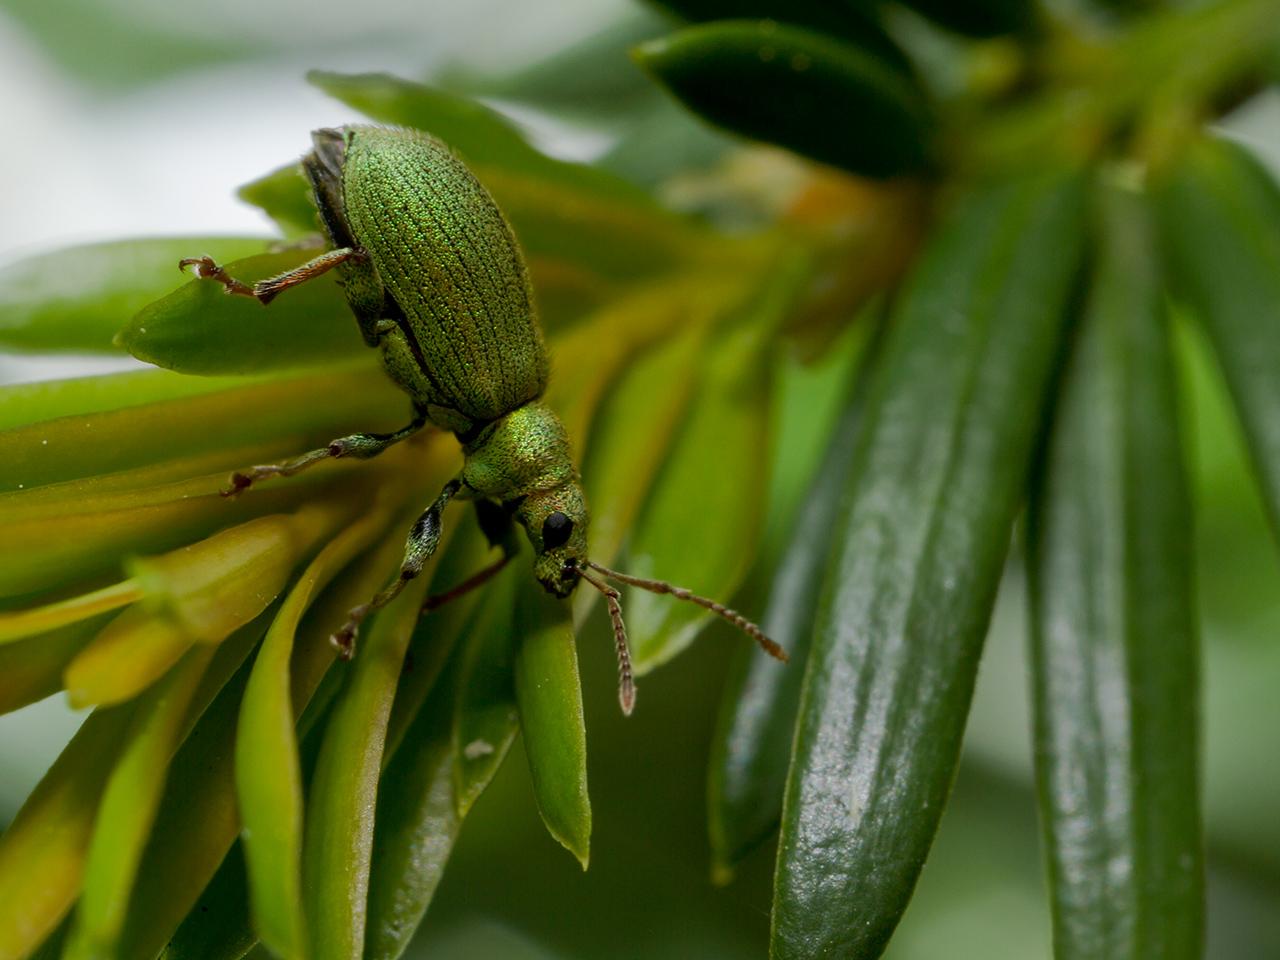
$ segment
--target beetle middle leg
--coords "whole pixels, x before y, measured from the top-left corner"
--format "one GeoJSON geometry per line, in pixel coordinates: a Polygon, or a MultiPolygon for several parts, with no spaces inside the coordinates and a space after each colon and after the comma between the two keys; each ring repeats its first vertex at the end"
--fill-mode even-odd
{"type": "Polygon", "coordinates": [[[230,479],[231,486],[222,492],[222,496],[234,496],[248,488],[254,483],[272,476],[292,476],[321,461],[351,457],[362,460],[376,457],[390,447],[412,436],[424,427],[427,421],[425,414],[418,413],[410,424],[392,433],[358,433],[336,439],[327,445],[280,464],[261,465],[233,473],[230,479]]]}
{"type": "Polygon", "coordinates": [[[368,615],[389,603],[404,589],[405,585],[417,577],[438,546],[441,534],[441,516],[444,509],[462,487],[461,479],[455,478],[447,484],[433,503],[414,523],[407,540],[404,558],[398,577],[367,603],[350,609],[345,625],[331,637],[331,642],[338,648],[341,659],[350,659],[354,652],[354,642],[359,626],[368,615]]]}
{"type": "Polygon", "coordinates": [[[232,277],[210,257],[206,256],[183,259],[179,261],[179,269],[193,268],[196,278],[213,280],[221,284],[227,294],[253,298],[265,305],[285,290],[311,280],[348,261],[367,257],[364,251],[349,246],[328,251],[287,272],[250,284],[232,277]]]}

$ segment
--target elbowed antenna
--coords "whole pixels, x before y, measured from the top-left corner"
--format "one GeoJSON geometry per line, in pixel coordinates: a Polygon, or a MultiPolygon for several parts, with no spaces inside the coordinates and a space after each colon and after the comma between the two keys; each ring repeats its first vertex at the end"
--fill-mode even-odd
{"type": "Polygon", "coordinates": [[[766,653],[785,664],[789,658],[785,651],[764,633],[760,627],[737,612],[715,601],[664,581],[636,577],[613,570],[591,560],[586,560],[577,567],[581,576],[605,597],[613,627],[620,679],[619,698],[624,715],[631,715],[635,700],[635,687],[625,626],[622,616],[619,591],[589,573],[591,569],[610,580],[630,585],[658,594],[665,594],[702,606],[726,620],[755,640],[766,653]]]}
{"type": "Polygon", "coordinates": [[[664,581],[641,578],[615,571],[588,559],[586,565],[602,574],[607,579],[637,587],[656,594],[667,594],[703,607],[718,615],[754,639],[767,654],[783,663],[788,662],[788,655],[779,645],[767,636],[759,626],[737,612],[715,601],[664,581]]]}

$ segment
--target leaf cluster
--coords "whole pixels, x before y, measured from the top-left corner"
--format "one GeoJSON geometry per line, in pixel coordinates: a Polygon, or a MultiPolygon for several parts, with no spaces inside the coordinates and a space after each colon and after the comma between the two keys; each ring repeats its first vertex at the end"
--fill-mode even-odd
{"type": "MultiPolygon", "coordinates": [[[[316,86],[377,121],[427,129],[458,150],[510,218],[528,258],[556,366],[547,399],[571,433],[592,508],[591,555],[753,607],[793,660],[786,670],[739,650],[722,701],[707,776],[714,874],[724,880],[777,833],[771,952],[775,957],[880,956],[907,907],[952,790],[980,657],[1012,541],[1029,582],[1035,773],[1059,957],[1196,957],[1202,949],[1204,914],[1199,675],[1190,491],[1170,304],[1193,314],[1219,358],[1275,530],[1280,522],[1280,189],[1252,156],[1205,126],[1263,80],[1280,24],[1274,0],[1227,0],[1188,11],[1112,3],[1059,18],[1024,0],[953,4],[914,0],[892,16],[877,2],[663,0],[688,25],[634,48],[634,59],[682,104],[718,127],[808,159],[730,147],[635,92],[636,129],[593,167],[550,158],[478,100],[384,75],[313,74],[316,86]],[[818,390],[789,405],[789,350],[833,357],[818,390]],[[689,216],[657,202],[644,186],[676,184],[692,157],[721,164],[686,184],[689,216]]],[[[229,502],[218,495],[229,470],[298,453],[349,431],[398,426],[406,405],[362,345],[337,288],[323,280],[262,308],[169,272],[180,257],[207,253],[248,281],[303,263],[316,218],[298,167],[289,164],[241,190],[278,225],[278,237],[134,239],[56,252],[0,270],[0,342],[11,349],[125,351],[163,370],[1,389],[0,709],[13,710],[60,690],[93,712],[0,839],[0,957],[240,957],[258,941],[278,957],[399,957],[430,904],[463,822],[519,737],[545,827],[585,868],[593,830],[574,630],[604,634],[585,594],[567,606],[542,597],[518,562],[483,593],[419,618],[424,598],[456,585],[486,561],[484,539],[460,513],[427,574],[373,621],[353,666],[335,665],[328,633],[395,568],[405,527],[457,466],[451,438],[428,436],[357,467],[332,463],[229,502]]],[[[501,79],[455,76],[454,85],[552,104],[622,96],[582,72],[617,64],[571,49],[531,72],[501,79]]],[[[640,594],[624,599],[641,673],[680,655],[707,623],[699,610],[640,594]]]]}

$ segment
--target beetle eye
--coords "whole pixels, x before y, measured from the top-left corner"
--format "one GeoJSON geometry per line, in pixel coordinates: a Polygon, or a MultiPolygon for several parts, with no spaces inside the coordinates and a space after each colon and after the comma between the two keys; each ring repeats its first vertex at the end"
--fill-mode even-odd
{"type": "Polygon", "coordinates": [[[544,550],[556,548],[566,543],[573,529],[573,521],[562,512],[556,511],[547,516],[543,525],[542,532],[543,546],[544,550]]]}

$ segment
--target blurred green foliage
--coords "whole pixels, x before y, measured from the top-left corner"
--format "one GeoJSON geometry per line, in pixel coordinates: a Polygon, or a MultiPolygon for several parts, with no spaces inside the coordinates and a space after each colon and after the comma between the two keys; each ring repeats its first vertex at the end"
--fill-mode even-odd
{"type": "MultiPolygon", "coordinates": [[[[398,426],[406,401],[380,375],[331,283],[313,285],[266,310],[170,272],[177,256],[211,253],[251,279],[308,256],[255,238],[136,239],[81,246],[0,267],[0,345],[13,351],[131,353],[164,371],[1,388],[0,706],[7,753],[57,689],[99,705],[26,803],[7,796],[0,847],[0,957],[233,958],[251,949],[286,957],[812,957],[1253,957],[1280,950],[1279,775],[1267,761],[1276,716],[1280,385],[1280,195],[1270,173],[1211,126],[1271,82],[1280,42],[1276,0],[1180,4],[1003,0],[967,5],[672,0],[506,71],[474,66],[461,51],[428,85],[379,73],[312,73],[315,86],[377,121],[423,127],[450,141],[508,213],[527,254],[556,364],[548,399],[569,426],[593,507],[592,556],[739,603],[793,653],[781,669],[695,609],[628,593],[634,655],[644,675],[636,717],[618,716],[607,620],[586,594],[567,606],[538,596],[521,563],[478,596],[417,621],[414,597],[377,618],[354,667],[333,668],[328,632],[395,567],[406,522],[456,466],[452,438],[429,438],[362,466],[318,470],[226,504],[217,494],[229,470],[297,453],[349,430],[398,426]],[[553,158],[480,97],[594,130],[608,142],[594,165],[553,158]]],[[[144,11],[10,2],[3,10],[70,74],[101,89],[143,88],[195,66],[268,63],[302,39],[195,29],[144,11]]],[[[290,164],[241,189],[294,242],[314,230],[306,184],[290,164]]],[[[459,510],[419,595],[447,590],[485,562],[485,543],[459,510]]]]}

